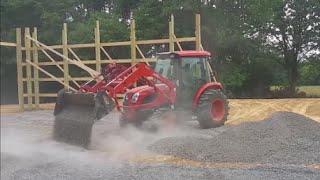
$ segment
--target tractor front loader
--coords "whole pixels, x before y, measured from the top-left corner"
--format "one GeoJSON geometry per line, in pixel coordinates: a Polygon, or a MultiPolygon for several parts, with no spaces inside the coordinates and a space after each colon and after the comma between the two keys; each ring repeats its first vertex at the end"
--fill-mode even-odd
{"type": "Polygon", "coordinates": [[[115,108],[121,113],[119,121],[121,127],[131,124],[138,127],[156,111],[163,110],[185,110],[190,111],[192,115],[196,116],[201,128],[210,128],[220,126],[227,120],[228,110],[228,101],[222,91],[222,85],[215,79],[208,61],[211,55],[208,51],[178,51],[159,54],[154,69],[143,63],[139,63],[121,71],[112,71],[117,73],[109,74],[105,72],[101,75],[103,78],[93,80],[83,84],[77,92],[62,90],[59,92],[54,112],[55,117],[54,132],[54,138],[57,140],[87,147],[90,142],[92,127],[95,121],[103,117],[115,108]],[[117,97],[118,94],[124,94],[124,98],[121,104],[117,97]]]}
{"type": "Polygon", "coordinates": [[[143,83],[153,88],[159,94],[163,94],[164,100],[151,104],[148,108],[155,108],[161,105],[164,101],[172,105],[175,101],[175,87],[174,83],[155,72],[150,67],[143,63],[139,63],[127,69],[114,78],[112,81],[108,82],[104,80],[95,82],[91,81],[81,86],[78,92],[62,90],[59,91],[54,111],[55,118],[54,129],[54,138],[59,141],[62,141],[87,147],[90,141],[92,127],[95,121],[100,119],[115,108],[121,112],[123,107],[120,104],[116,94],[123,94],[137,82],[143,83]],[[167,92],[162,91],[155,83],[157,81],[167,85],[169,91],[167,92]]]}

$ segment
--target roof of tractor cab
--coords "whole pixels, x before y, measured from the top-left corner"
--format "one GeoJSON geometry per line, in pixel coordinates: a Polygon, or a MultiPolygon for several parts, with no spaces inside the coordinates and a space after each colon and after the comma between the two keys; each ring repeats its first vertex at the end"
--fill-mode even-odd
{"type": "Polygon", "coordinates": [[[159,53],[159,55],[177,54],[178,56],[183,57],[189,57],[204,56],[211,56],[211,53],[207,51],[203,51],[191,50],[187,50],[183,51],[179,51],[171,52],[167,52],[159,53]]]}

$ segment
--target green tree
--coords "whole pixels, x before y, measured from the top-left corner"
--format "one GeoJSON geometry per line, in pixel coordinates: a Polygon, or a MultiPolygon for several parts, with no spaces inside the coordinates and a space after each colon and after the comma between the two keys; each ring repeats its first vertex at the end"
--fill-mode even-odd
{"type": "Polygon", "coordinates": [[[225,83],[227,89],[231,90],[234,95],[238,96],[242,95],[246,96],[254,93],[261,96],[269,86],[271,84],[270,77],[263,78],[263,76],[272,74],[268,68],[261,68],[266,65],[270,65],[265,61],[270,61],[272,54],[266,52],[260,42],[248,36],[248,17],[250,14],[247,8],[248,6],[247,1],[216,1],[203,4],[201,9],[202,17],[202,32],[203,38],[202,42],[205,49],[212,51],[215,57],[216,56],[214,65],[223,83],[225,83]],[[261,93],[256,91],[261,90],[261,93]],[[262,77],[262,79],[256,80],[262,77]]]}
{"type": "Polygon", "coordinates": [[[302,62],[301,66],[299,69],[300,75],[301,73],[300,79],[300,83],[303,85],[320,85],[320,59],[313,58],[305,62],[302,62]]]}
{"type": "Polygon", "coordinates": [[[281,57],[279,62],[287,70],[290,94],[293,95],[295,91],[298,82],[299,74],[298,68],[303,59],[306,59],[310,53],[319,50],[320,32],[320,1],[316,0],[271,0],[262,0],[257,3],[253,3],[250,8],[253,16],[250,17],[252,27],[250,29],[256,36],[262,40],[265,45],[269,47],[271,51],[281,57]]]}

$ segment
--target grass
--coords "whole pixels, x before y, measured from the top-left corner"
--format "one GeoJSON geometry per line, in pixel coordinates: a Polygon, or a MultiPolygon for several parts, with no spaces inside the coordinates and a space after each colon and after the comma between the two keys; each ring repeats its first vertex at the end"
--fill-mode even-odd
{"type": "Polygon", "coordinates": [[[308,96],[320,96],[320,86],[299,86],[298,88],[300,93],[301,91],[305,92],[307,95],[308,96]]]}
{"type": "MultiPolygon", "coordinates": [[[[320,85],[315,85],[313,86],[299,86],[297,87],[300,93],[301,92],[305,92],[307,96],[315,96],[319,97],[320,95],[320,85]]],[[[269,89],[274,90],[280,87],[281,86],[271,86],[271,88],[269,89]]]]}

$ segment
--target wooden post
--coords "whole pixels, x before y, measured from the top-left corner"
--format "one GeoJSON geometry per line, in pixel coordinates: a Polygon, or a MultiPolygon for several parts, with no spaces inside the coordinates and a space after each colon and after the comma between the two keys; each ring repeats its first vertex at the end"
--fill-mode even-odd
{"type": "MultiPolygon", "coordinates": [[[[33,104],[32,97],[32,78],[31,66],[28,62],[26,65],[27,84],[27,94],[28,110],[31,110],[32,108],[32,102],[33,104]]],[[[29,38],[26,37],[30,36],[30,30],[29,28],[25,28],[25,41],[26,61],[31,61],[31,42],[29,38]]]]}
{"type": "Polygon", "coordinates": [[[171,13],[171,18],[169,22],[169,50],[170,52],[174,52],[174,45],[175,47],[174,42],[174,17],[171,13]]]}
{"type": "MultiPolygon", "coordinates": [[[[63,24],[62,37],[63,53],[64,56],[67,57],[68,57],[68,53],[67,40],[68,42],[67,37],[67,24],[65,23],[63,24]]],[[[63,88],[68,89],[69,81],[69,73],[68,60],[67,58],[63,58],[64,75],[64,81],[65,87],[63,88]]]]}
{"type": "Polygon", "coordinates": [[[200,18],[200,14],[196,14],[195,25],[195,42],[196,50],[201,50],[201,30],[200,25],[201,23],[200,18]]]}
{"type": "Polygon", "coordinates": [[[136,42],[135,27],[135,20],[133,19],[132,18],[130,26],[130,30],[131,34],[130,32],[131,48],[131,63],[132,65],[136,64],[136,42]]]}
{"type": "Polygon", "coordinates": [[[95,34],[95,47],[96,63],[96,71],[101,72],[101,55],[100,46],[101,48],[100,41],[100,32],[99,21],[96,21],[95,34]]]}
{"type": "Polygon", "coordinates": [[[23,82],[22,77],[23,79],[22,68],[22,56],[21,34],[21,28],[17,28],[16,31],[16,52],[17,70],[17,78],[18,92],[19,110],[22,111],[24,110],[24,106],[23,87],[23,82]]]}
{"type": "MultiPolygon", "coordinates": [[[[38,109],[39,109],[40,100],[39,97],[39,73],[38,69],[34,67],[33,69],[34,77],[34,88],[35,108],[38,109]]],[[[36,43],[33,42],[33,61],[37,66],[38,64],[38,49],[36,43]]],[[[33,38],[37,40],[37,29],[38,28],[34,27],[33,34],[32,33],[33,38]]]]}

